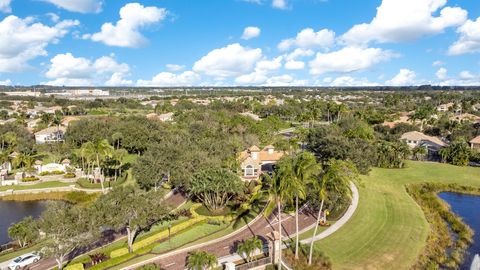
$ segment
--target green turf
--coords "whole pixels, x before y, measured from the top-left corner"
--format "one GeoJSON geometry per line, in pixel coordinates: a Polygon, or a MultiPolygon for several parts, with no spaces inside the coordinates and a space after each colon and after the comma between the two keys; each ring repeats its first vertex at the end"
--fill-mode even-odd
{"type": "Polygon", "coordinates": [[[408,269],[412,266],[424,247],[429,230],[429,226],[420,208],[406,192],[405,185],[410,183],[427,182],[457,183],[463,185],[480,186],[480,168],[460,167],[437,163],[415,162],[408,162],[408,169],[373,169],[369,176],[362,177],[362,183],[360,187],[360,200],[358,209],[350,221],[332,236],[316,243],[317,247],[326,253],[332,260],[334,269],[408,269]]]}
{"type": "Polygon", "coordinates": [[[64,187],[72,185],[71,183],[67,183],[56,181],[50,181],[48,182],[43,182],[38,184],[30,185],[20,185],[8,186],[4,186],[0,187],[0,191],[13,190],[21,190],[38,189],[42,189],[60,187],[64,187]]]}

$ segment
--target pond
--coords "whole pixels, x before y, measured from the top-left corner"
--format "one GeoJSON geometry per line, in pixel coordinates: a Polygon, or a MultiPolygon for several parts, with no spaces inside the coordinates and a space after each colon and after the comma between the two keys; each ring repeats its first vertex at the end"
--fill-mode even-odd
{"type": "Polygon", "coordinates": [[[8,235],[8,229],[11,224],[19,221],[23,219],[24,217],[31,216],[35,218],[39,216],[46,207],[46,201],[0,201],[0,244],[4,244],[11,241],[8,235]]]}
{"type": "Polygon", "coordinates": [[[476,254],[480,254],[480,196],[467,195],[463,194],[453,193],[449,193],[445,192],[438,195],[449,204],[451,205],[452,211],[463,219],[465,223],[469,225],[475,232],[473,240],[474,242],[469,248],[465,257],[465,260],[459,269],[464,270],[469,270],[475,255],[476,254]]]}

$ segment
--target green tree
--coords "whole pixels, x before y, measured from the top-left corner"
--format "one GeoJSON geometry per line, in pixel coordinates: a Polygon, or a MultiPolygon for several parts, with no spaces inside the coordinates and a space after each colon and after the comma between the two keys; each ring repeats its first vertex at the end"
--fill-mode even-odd
{"type": "Polygon", "coordinates": [[[129,252],[133,252],[133,243],[138,232],[149,227],[155,223],[161,220],[169,214],[169,207],[163,202],[161,195],[149,192],[145,192],[129,185],[129,186],[122,186],[115,188],[110,192],[101,196],[95,204],[95,207],[100,210],[101,218],[105,224],[117,230],[123,229],[127,229],[127,241],[129,252]]]}
{"type": "Polygon", "coordinates": [[[8,229],[8,234],[10,238],[18,242],[19,246],[23,248],[29,244],[34,242],[39,236],[39,232],[37,224],[35,220],[30,216],[25,218],[21,221],[17,223],[11,225],[8,229]]]}
{"type": "Polygon", "coordinates": [[[230,200],[243,192],[243,184],[237,175],[223,168],[209,168],[197,172],[193,177],[189,190],[190,194],[194,196],[204,204],[209,210],[216,211],[225,207],[230,200]]]}
{"type": "Polygon", "coordinates": [[[63,202],[53,202],[48,204],[47,208],[42,214],[39,221],[40,230],[44,233],[47,240],[44,251],[46,256],[54,257],[57,263],[57,267],[61,270],[69,254],[76,249],[87,245],[99,238],[99,225],[94,218],[89,208],[84,208],[63,202]]]}
{"type": "Polygon", "coordinates": [[[257,236],[253,236],[255,237],[246,240],[239,244],[237,249],[237,253],[243,257],[244,257],[247,262],[251,262],[255,251],[264,249],[263,248],[263,243],[257,236]]]}
{"type": "Polygon", "coordinates": [[[218,260],[216,256],[207,252],[203,251],[193,251],[188,257],[187,261],[187,265],[188,269],[193,270],[203,270],[212,269],[216,267],[218,263],[218,260]]]}

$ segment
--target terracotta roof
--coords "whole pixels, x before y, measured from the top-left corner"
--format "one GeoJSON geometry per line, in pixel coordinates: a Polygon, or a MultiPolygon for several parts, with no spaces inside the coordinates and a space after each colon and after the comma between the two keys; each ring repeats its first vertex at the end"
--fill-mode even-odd
{"type": "Polygon", "coordinates": [[[476,137],[470,141],[470,143],[475,144],[480,144],[480,136],[478,136],[476,137]]]}
{"type": "Polygon", "coordinates": [[[426,134],[416,131],[411,131],[413,132],[408,132],[403,134],[401,137],[402,140],[412,140],[419,141],[423,140],[425,141],[429,141],[441,146],[445,146],[446,145],[443,141],[436,137],[426,135],[426,134]]]}
{"type": "Polygon", "coordinates": [[[261,151],[259,155],[260,160],[263,161],[277,161],[281,159],[284,155],[284,152],[279,152],[275,151],[271,154],[270,154],[266,151],[261,151]]]}

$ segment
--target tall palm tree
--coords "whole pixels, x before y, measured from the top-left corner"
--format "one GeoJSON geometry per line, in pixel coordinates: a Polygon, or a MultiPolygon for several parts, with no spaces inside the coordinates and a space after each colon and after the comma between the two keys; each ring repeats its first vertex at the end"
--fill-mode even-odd
{"type": "Polygon", "coordinates": [[[291,167],[290,167],[293,178],[292,187],[293,188],[292,192],[295,197],[295,208],[296,210],[295,215],[296,229],[295,252],[295,259],[298,259],[299,255],[299,199],[305,199],[306,193],[306,188],[307,184],[315,180],[319,174],[321,170],[321,166],[317,162],[315,156],[311,153],[307,152],[303,152],[293,158],[293,163],[291,167]]]}
{"type": "Polygon", "coordinates": [[[246,240],[239,244],[238,249],[237,247],[237,252],[240,256],[244,257],[247,262],[247,263],[252,261],[252,256],[256,250],[262,250],[263,248],[263,243],[257,236],[253,236],[255,237],[246,240]]]}
{"type": "MultiPolygon", "coordinates": [[[[292,194],[289,192],[293,190],[292,185],[293,181],[287,181],[290,179],[290,175],[288,174],[288,170],[279,168],[272,175],[264,174],[264,176],[269,183],[269,187],[267,191],[269,199],[269,202],[264,212],[265,217],[269,217],[275,208],[277,209],[278,221],[278,228],[280,243],[282,240],[282,205],[287,199],[292,194]]],[[[279,257],[278,270],[281,270],[282,252],[281,246],[279,252],[279,257]]]]}
{"type": "Polygon", "coordinates": [[[103,162],[104,162],[106,158],[112,157],[114,150],[113,146],[110,145],[108,141],[105,139],[100,141],[92,142],[88,142],[81,146],[84,148],[85,154],[87,156],[93,156],[95,164],[100,171],[101,176],[100,179],[102,190],[103,193],[104,191],[104,181],[103,172],[101,168],[102,161],[103,162]]]}
{"type": "Polygon", "coordinates": [[[216,256],[207,252],[203,251],[193,251],[189,256],[187,260],[187,265],[188,269],[193,270],[203,270],[212,269],[217,266],[218,260],[216,256]]]}
{"type": "MultiPolygon", "coordinates": [[[[311,240],[309,253],[308,264],[311,266],[312,262],[314,239],[317,234],[317,232],[324,204],[328,196],[328,191],[334,191],[338,193],[342,193],[349,192],[348,186],[350,182],[358,178],[358,172],[354,164],[350,161],[336,160],[332,159],[327,162],[326,169],[321,177],[315,182],[313,182],[313,186],[315,190],[319,195],[320,205],[315,226],[314,232],[311,240]]],[[[349,195],[348,193],[343,195],[349,195]]]]}

